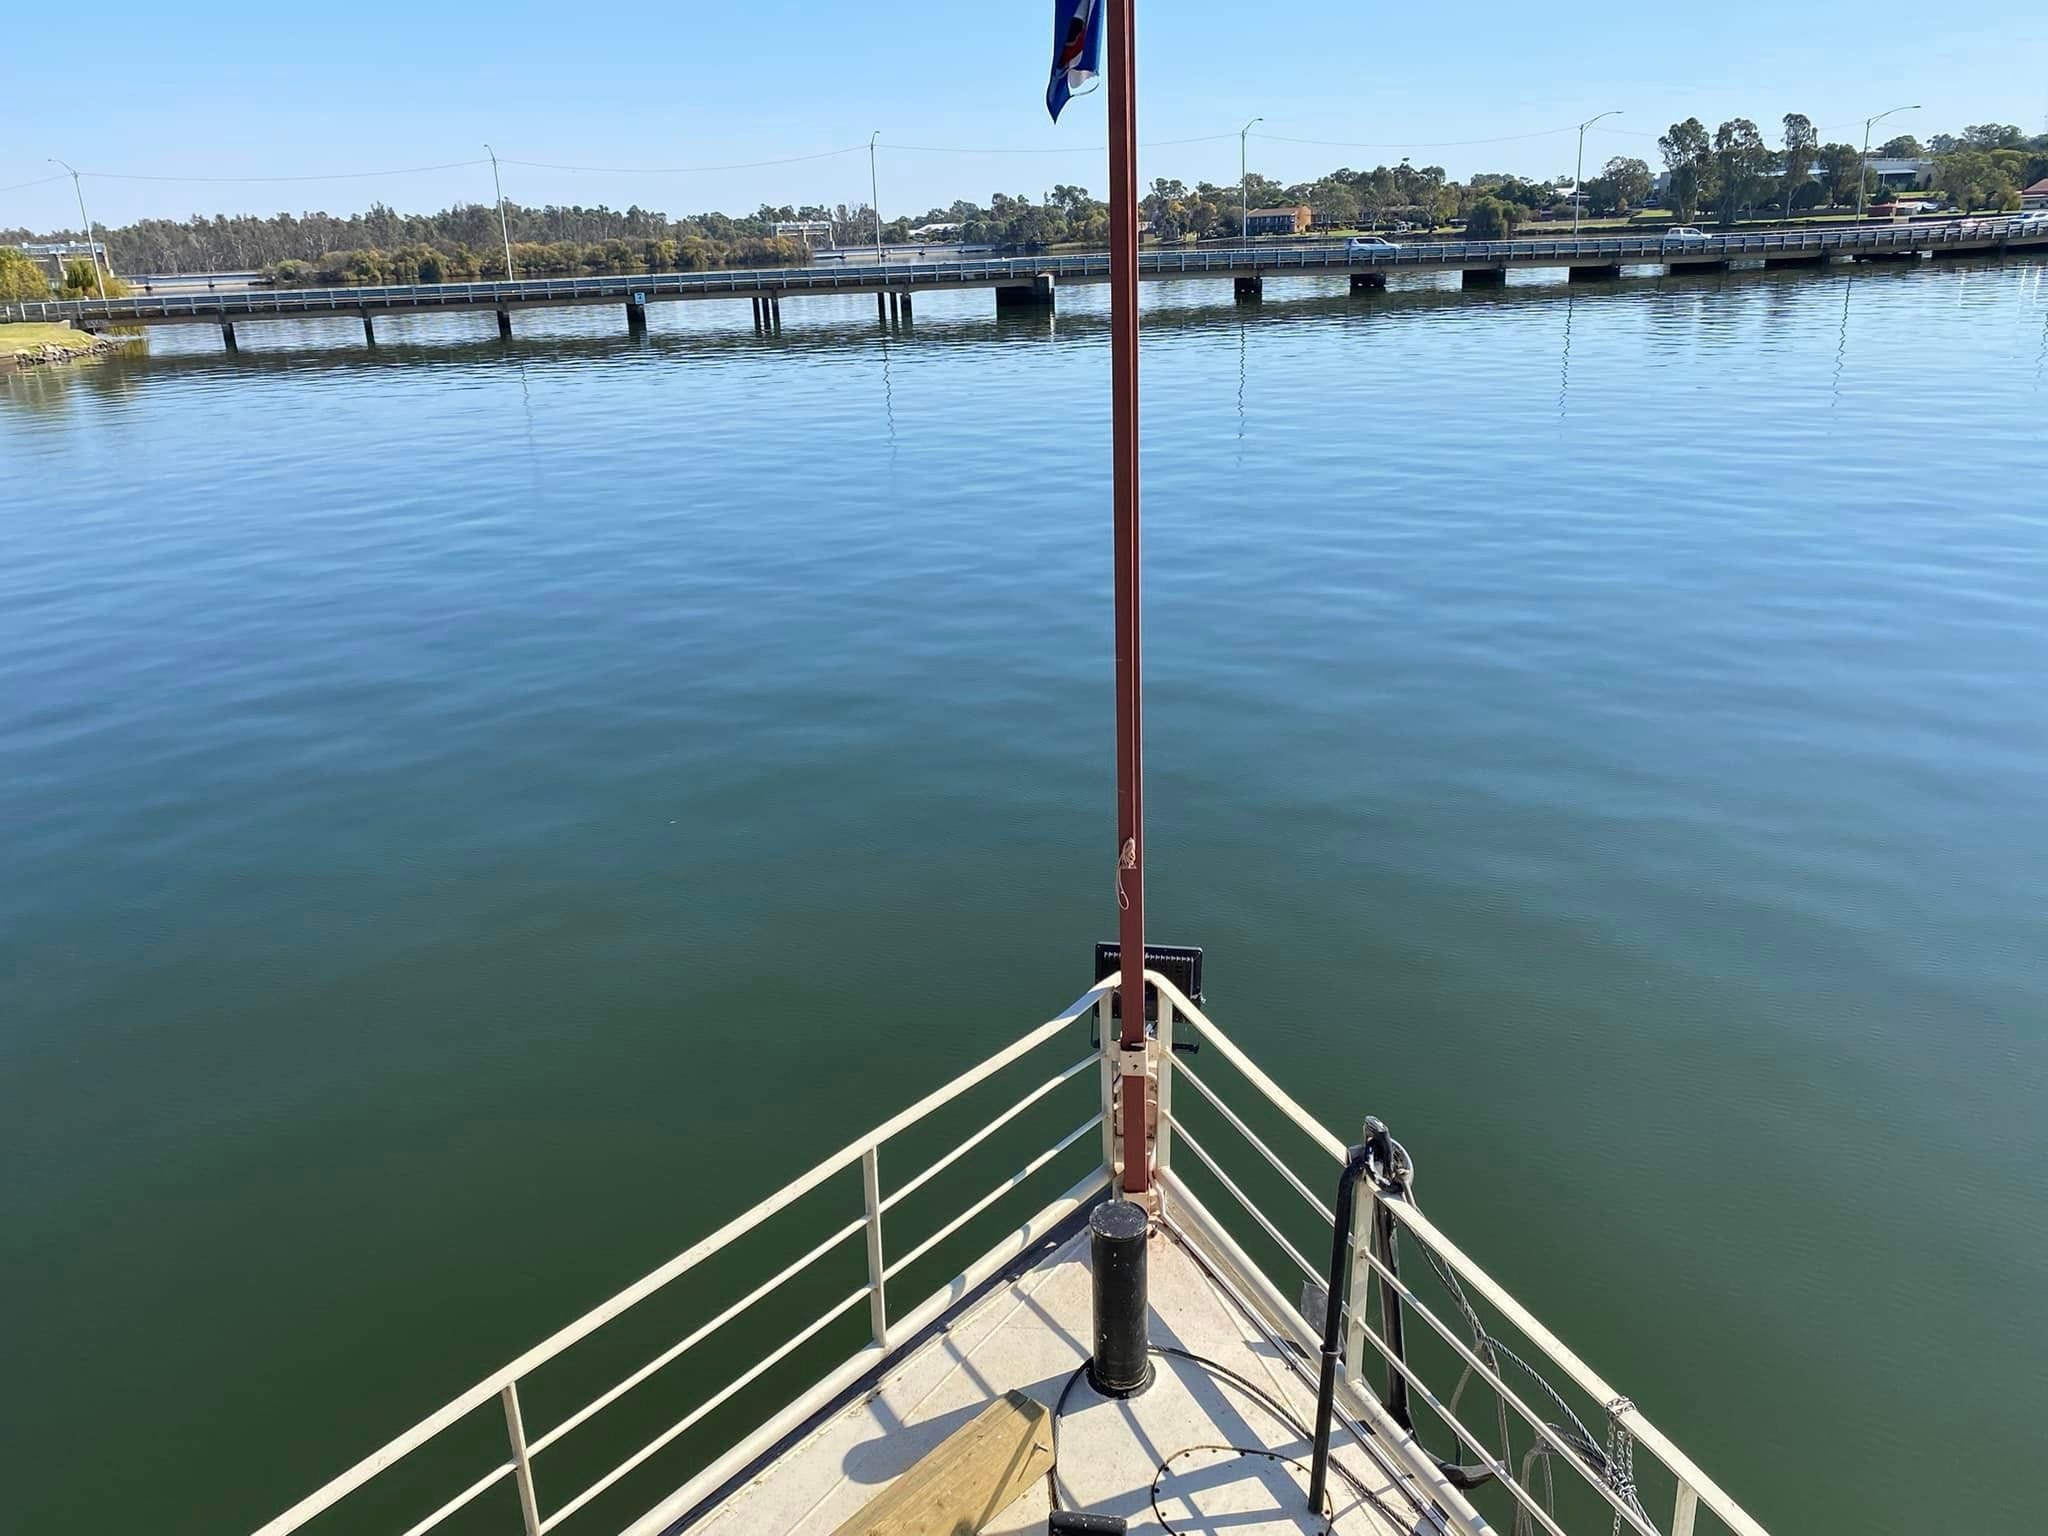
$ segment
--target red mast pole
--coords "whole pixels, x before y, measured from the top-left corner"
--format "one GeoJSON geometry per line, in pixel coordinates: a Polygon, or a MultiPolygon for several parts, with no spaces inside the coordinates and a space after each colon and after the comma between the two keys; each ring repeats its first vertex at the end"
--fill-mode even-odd
{"type": "MultiPolygon", "coordinates": [[[[1121,969],[1121,1044],[1127,1051],[1142,1050],[1146,1039],[1144,997],[1144,858],[1139,537],[1138,369],[1136,121],[1133,0],[1106,0],[1111,242],[1111,362],[1113,405],[1113,549],[1115,608],[1117,803],[1117,880],[1121,969]]],[[[1122,1074],[1123,1191],[1142,1193],[1150,1184],[1146,1129],[1146,1080],[1142,1069],[1122,1074]]]]}

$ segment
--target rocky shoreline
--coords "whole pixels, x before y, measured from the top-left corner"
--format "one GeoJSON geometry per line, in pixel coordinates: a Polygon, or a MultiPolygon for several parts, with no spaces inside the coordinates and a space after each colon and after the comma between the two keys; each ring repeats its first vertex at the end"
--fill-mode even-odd
{"type": "Polygon", "coordinates": [[[7,347],[4,330],[0,330],[0,366],[24,369],[54,365],[103,355],[125,345],[133,345],[140,339],[132,336],[89,335],[81,331],[79,345],[69,345],[47,342],[15,349],[7,347]]]}

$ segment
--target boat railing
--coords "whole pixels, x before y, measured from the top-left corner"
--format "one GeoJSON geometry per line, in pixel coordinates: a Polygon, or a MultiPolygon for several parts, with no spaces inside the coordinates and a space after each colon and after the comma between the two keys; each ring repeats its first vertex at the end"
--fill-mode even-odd
{"type": "MultiPolygon", "coordinates": [[[[1639,1536],[1697,1536],[1703,1510],[1734,1536],[1765,1536],[1764,1529],[1621,1393],[1534,1316],[1401,1192],[1364,1181],[1358,1187],[1344,1318],[1343,1379],[1352,1391],[1401,1421],[1417,1399],[1456,1440],[1460,1465],[1482,1468],[1511,1503],[1513,1529],[1561,1536],[1573,1528],[1637,1532],[1639,1536]],[[1441,1299],[1430,1306],[1392,1248],[1373,1241],[1382,1211],[1425,1258],[1441,1299]],[[1476,1385],[1487,1402],[1490,1437],[1459,1418],[1460,1397],[1476,1385]],[[1582,1492],[1560,1504],[1551,1468],[1569,1469],[1582,1492]],[[1519,1420],[1525,1459],[1517,1466],[1508,1430],[1519,1420]],[[1425,1348],[1404,1319],[1425,1323],[1433,1346],[1425,1348]],[[1670,1519],[1660,1528],[1645,1496],[1653,1494],[1670,1519]],[[1432,1367],[1456,1372],[1455,1383],[1425,1376],[1432,1367]],[[1639,1448],[1662,1472],[1635,1464],[1639,1448]],[[1367,1377],[1369,1359],[1381,1375],[1377,1386],[1367,1377]],[[1558,1384],[1580,1395],[1575,1409],[1558,1384]]],[[[1320,1233],[1321,1253],[1333,1242],[1335,1178],[1349,1157],[1347,1146],[1274,1081],[1169,980],[1147,971],[1158,996],[1156,1165],[1171,1194],[1185,1184],[1175,1163],[1185,1150],[1280,1256],[1259,1267],[1320,1294],[1330,1278],[1288,1234],[1287,1225],[1244,1188],[1251,1181],[1239,1164],[1199,1139],[1174,1101],[1200,1103],[1294,1195],[1312,1215],[1305,1230],[1320,1233]],[[1321,1157],[1330,1193],[1321,1193],[1314,1172],[1304,1177],[1218,1088],[1223,1076],[1188,1065],[1175,1049],[1175,1030],[1188,1031],[1230,1067],[1266,1108],[1271,1136],[1288,1126],[1321,1157]]],[[[1320,1341],[1298,1307],[1285,1307],[1297,1346],[1310,1356],[1320,1341]]]]}
{"type": "MultiPolygon", "coordinates": [[[[294,1533],[497,1398],[507,1437],[495,1465],[403,1531],[422,1536],[507,1481],[515,1488],[524,1536],[554,1531],[836,1323],[866,1307],[869,1339],[751,1432],[699,1463],[689,1479],[624,1528],[628,1536],[657,1536],[1099,1197],[1115,1174],[1118,1034],[1111,1016],[1118,976],[1110,974],[1053,1017],[861,1137],[464,1392],[259,1529],[256,1536],[294,1533]],[[529,1376],[798,1202],[859,1170],[860,1207],[811,1248],[539,1434],[526,1430],[519,1387],[529,1376]],[[866,1280],[571,1497],[544,1505],[535,1473],[537,1458],[861,1233],[866,1239],[866,1280]],[[1091,1067],[1098,1074],[1094,1111],[899,1255],[884,1248],[885,1217],[1091,1067]],[[1088,1053],[1047,1075],[941,1155],[919,1157],[918,1172],[885,1194],[880,1159],[889,1142],[1085,1021],[1097,1035],[1088,1053]],[[950,1280],[900,1313],[892,1306],[890,1284],[1098,1129],[1101,1159],[1051,1203],[1006,1228],[1001,1239],[950,1280]]],[[[1343,1316],[1342,1396],[1354,1424],[1396,1442],[1411,1473],[1432,1486],[1447,1529],[1476,1533],[1495,1530],[1409,1430],[1408,1403],[1419,1402],[1458,1443],[1460,1469],[1499,1486],[1519,1534],[1601,1528],[1647,1536],[1695,1536],[1702,1509],[1736,1536],[1764,1536],[1763,1529],[1638,1410],[1445,1235],[1404,1192],[1360,1183],[1343,1316]],[[1396,1244],[1373,1240],[1383,1215],[1427,1261],[1449,1302],[1424,1300],[1417,1273],[1402,1274],[1396,1244]],[[1648,1513],[1632,1447],[1660,1466],[1672,1514],[1662,1530],[1648,1513]],[[1464,1393],[1491,1396],[1492,1441],[1458,1417],[1464,1393]],[[1559,1464],[1582,1486],[1576,1503],[1550,1483],[1559,1464]],[[1527,1456],[1515,1466],[1510,1422],[1519,1421],[1527,1456]],[[1402,1331],[1406,1318],[1426,1324],[1427,1336],[1402,1331]],[[1585,1426],[1605,1422],[1606,1441],[1585,1426]]],[[[1308,1254],[1333,1244],[1334,1205],[1316,1186],[1347,1161],[1347,1146],[1273,1080],[1168,979],[1146,972],[1159,1004],[1152,1050],[1154,1158],[1169,1223],[1197,1234],[1304,1359],[1314,1360],[1318,1333],[1272,1277],[1328,1284],[1308,1254]],[[1204,1205],[1179,1168],[1196,1162],[1250,1225],[1242,1243],[1204,1205]],[[1209,1059],[1198,1072],[1174,1050],[1177,1030],[1237,1076],[1253,1103],[1232,1103],[1209,1059]],[[1322,1169],[1304,1174],[1269,1143],[1287,1133],[1304,1140],[1322,1169]],[[1269,1173],[1291,1191],[1292,1210],[1268,1209],[1246,1186],[1269,1173]],[[1265,1173],[1223,1153],[1219,1125],[1255,1154],[1265,1173]],[[1263,1238],[1280,1260],[1253,1258],[1263,1238]]]]}
{"type": "Polygon", "coordinates": [[[403,1536],[422,1536],[509,1479],[516,1489],[524,1536],[546,1536],[843,1317],[866,1306],[871,1339],[739,1443],[731,1446],[627,1528],[636,1533],[658,1532],[797,1424],[851,1385],[1100,1194],[1106,1175],[1100,1166],[1042,1209],[1011,1227],[1005,1237],[949,1282],[900,1313],[891,1311],[889,1283],[1046,1168],[1060,1154],[1088,1137],[1102,1118],[1101,1107],[919,1241],[893,1257],[884,1248],[884,1216],[1065,1084],[1099,1065],[1094,1049],[1041,1081],[892,1191],[882,1192],[881,1151],[896,1137],[1085,1020],[1112,977],[1066,1009],[839,1151],[450,1401],[263,1526],[255,1536],[288,1536],[498,1398],[505,1421],[505,1453],[495,1466],[406,1529],[403,1536]],[[859,1211],[777,1273],[538,1435],[525,1426],[519,1388],[528,1376],[802,1199],[857,1170],[861,1189],[859,1211]],[[844,1244],[865,1233],[867,1280],[567,1500],[544,1506],[534,1472],[542,1454],[844,1244]]]}

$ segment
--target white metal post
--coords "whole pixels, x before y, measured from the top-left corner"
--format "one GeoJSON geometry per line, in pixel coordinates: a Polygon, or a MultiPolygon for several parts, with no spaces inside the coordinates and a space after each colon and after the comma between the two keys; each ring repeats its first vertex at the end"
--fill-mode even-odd
{"type": "Polygon", "coordinates": [[[1171,1083],[1173,1064],[1172,1044],[1173,1006],[1162,989],[1158,996],[1158,1023],[1155,1072],[1156,1076],[1157,1121],[1154,1156],[1155,1168],[1164,1171],[1171,1166],[1171,1083]]]}
{"type": "Polygon", "coordinates": [[[1366,1321],[1370,1295],[1372,1271],[1367,1256],[1371,1249],[1376,1208],[1376,1191],[1371,1177],[1359,1179],[1353,1196],[1352,1241],[1344,1365],[1347,1379],[1364,1392],[1362,1377],[1366,1345],[1366,1321]]]}
{"type": "Polygon", "coordinates": [[[871,201],[875,224],[875,247],[878,265],[884,261],[882,240],[881,219],[879,207],[878,180],[876,153],[879,129],[871,134],[870,149],[871,183],[871,201]]]}
{"type": "Polygon", "coordinates": [[[871,1146],[862,1154],[862,1171],[869,1287],[869,1301],[872,1337],[877,1345],[886,1348],[888,1343],[888,1327],[884,1287],[885,1271],[881,1226],[882,1208],[879,1184],[878,1148],[871,1146]]]}
{"type": "Polygon", "coordinates": [[[1865,188],[1871,131],[1875,123],[1899,112],[1910,110],[1921,110],[1917,104],[1892,108],[1866,119],[1865,132],[1859,164],[1859,178],[1857,192],[1857,214],[1859,219],[1863,216],[1865,208],[1865,188]]]}
{"type": "MultiPolygon", "coordinates": [[[[52,158],[49,162],[61,165],[71,176],[74,182],[74,191],[78,201],[89,259],[93,264],[96,285],[100,300],[104,303],[108,298],[104,278],[95,245],[91,223],[83,201],[80,173],[63,160],[52,158]]],[[[110,252],[107,265],[111,267],[110,252]]],[[[61,274],[61,258],[59,264],[61,274]]]]}
{"type": "Polygon", "coordinates": [[[1698,1502],[1697,1495],[1690,1484],[1681,1479],[1679,1482],[1670,1536],[1693,1536],[1698,1502]]]}
{"type": "Polygon", "coordinates": [[[487,142],[485,147],[491,159],[501,230],[505,267],[505,279],[508,283],[514,280],[513,265],[505,205],[495,152],[487,142]]]}
{"type": "Polygon", "coordinates": [[[502,1390],[501,1397],[511,1448],[515,1480],[524,1528],[525,1536],[539,1536],[542,1528],[527,1442],[518,1399],[516,1382],[508,1382],[502,1390]]]}
{"type": "Polygon", "coordinates": [[[1240,181],[1241,203],[1241,244],[1248,244],[1248,196],[1247,141],[1250,128],[1263,121],[1262,117],[1256,117],[1245,125],[1240,134],[1240,181]]]}
{"type": "Polygon", "coordinates": [[[1111,992],[1105,991],[1096,1004],[1097,1026],[1101,1052],[1100,1076],[1101,1128],[1104,1176],[1113,1178],[1116,1170],[1117,1136],[1116,1118],[1114,1113],[1115,1079],[1114,1055],[1117,1043],[1112,1031],[1111,992]]]}
{"type": "Polygon", "coordinates": [[[1573,232],[1575,237],[1579,234],[1580,215],[1583,204],[1583,152],[1585,131],[1606,116],[1621,114],[1618,108],[1595,116],[1579,125],[1577,159],[1575,167],[1573,232]]]}

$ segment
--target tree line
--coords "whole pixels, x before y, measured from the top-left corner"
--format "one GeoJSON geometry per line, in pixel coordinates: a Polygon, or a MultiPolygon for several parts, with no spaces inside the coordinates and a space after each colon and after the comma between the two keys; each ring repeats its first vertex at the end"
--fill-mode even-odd
{"type": "MultiPolygon", "coordinates": [[[[152,219],[98,231],[116,272],[263,270],[285,284],[376,284],[494,279],[506,275],[497,206],[465,203],[432,213],[404,215],[381,203],[349,216],[319,212],[152,219]]],[[[801,263],[823,246],[860,246],[877,238],[876,213],[863,205],[764,205],[748,216],[709,212],[678,218],[639,207],[507,204],[503,211],[518,274],[557,276],[801,263]]],[[[1569,196],[1569,176],[1545,181],[1486,171],[1453,181],[1441,166],[1398,165],[1336,170],[1308,182],[1284,183],[1252,172],[1242,185],[1155,179],[1143,199],[1142,215],[1161,241],[1234,237],[1246,207],[1307,204],[1325,229],[1374,228],[1402,222],[1428,230],[1461,219],[1475,238],[1498,238],[1569,196]]],[[[1710,132],[1697,116],[1673,124],[1657,141],[1669,183],[1659,200],[1650,164],[1633,156],[1611,157],[1581,190],[1586,211],[1599,216],[1635,215],[1657,199],[1683,222],[1710,214],[1726,225],[1748,216],[1855,205],[1863,178],[1861,148],[1820,141],[1807,115],[1787,113],[1772,146],[1754,121],[1734,117],[1710,132]]],[[[994,193],[985,204],[966,200],[882,222],[878,233],[886,242],[943,241],[1027,248],[1107,242],[1108,207],[1082,187],[1061,183],[1037,195],[994,193]]],[[[1964,210],[2017,206],[2019,189],[2048,174],[2048,135],[2029,137],[2016,126],[1988,123],[1921,141],[1901,134],[1873,149],[1872,158],[1934,158],[1934,190],[1964,210]]],[[[0,243],[78,238],[75,231],[0,230],[0,243]]],[[[26,288],[33,279],[13,272],[5,280],[26,288]]]]}
{"type": "MultiPolygon", "coordinates": [[[[1669,176],[1664,200],[1678,219],[1688,221],[1710,209],[1724,226],[1762,210],[1788,214],[1819,206],[1848,207],[1878,191],[1875,173],[1866,170],[1862,148],[1841,142],[1821,144],[1810,118],[1796,111],[1782,117],[1779,146],[1770,146],[1756,123],[1743,117],[1724,121],[1710,134],[1697,116],[1673,124],[1657,142],[1669,176]]],[[[1891,138],[1870,152],[1873,159],[1935,159],[1932,190],[1961,210],[2018,208],[2020,189],[2048,174],[2048,134],[2029,138],[2018,126],[1990,123],[1967,127],[1961,136],[1937,134],[1924,145],[1909,133],[1891,138]]]]}

